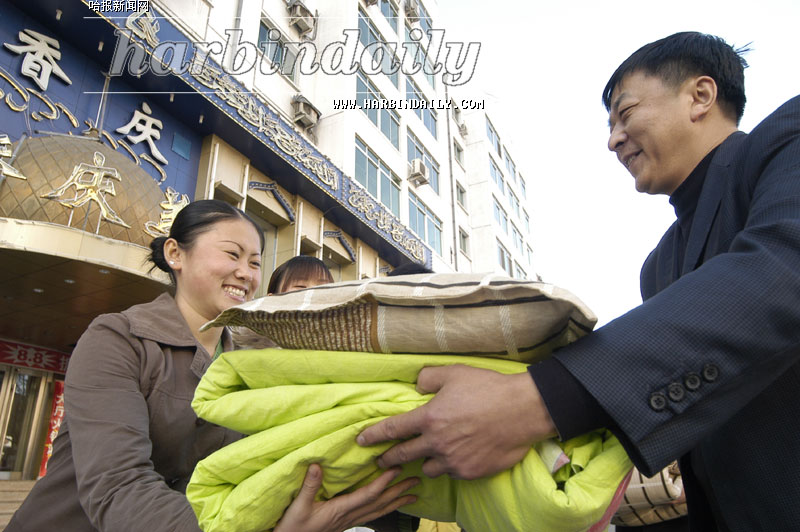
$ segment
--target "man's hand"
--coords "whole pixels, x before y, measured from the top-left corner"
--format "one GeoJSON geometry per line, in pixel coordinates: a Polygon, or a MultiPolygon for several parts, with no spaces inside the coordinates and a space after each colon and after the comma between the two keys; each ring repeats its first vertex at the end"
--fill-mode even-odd
{"type": "Polygon", "coordinates": [[[418,375],[417,390],[421,393],[436,393],[435,397],[428,403],[410,412],[388,418],[365,430],[358,436],[357,442],[364,446],[390,440],[414,438],[396,445],[381,456],[378,462],[383,469],[424,457],[428,458],[422,468],[426,475],[433,477],[446,473],[455,478],[472,479],[491,475],[511,467],[523,459],[533,443],[554,436],[557,432],[536,387],[528,373],[505,375],[497,372],[460,365],[449,366],[424,368],[418,375]]]}

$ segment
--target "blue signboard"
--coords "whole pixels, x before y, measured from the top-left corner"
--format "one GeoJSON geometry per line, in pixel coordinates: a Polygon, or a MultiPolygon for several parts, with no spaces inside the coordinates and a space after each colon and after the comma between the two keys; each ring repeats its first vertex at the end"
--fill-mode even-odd
{"type": "Polygon", "coordinates": [[[192,129],[170,115],[166,110],[115,77],[105,78],[103,68],[74,48],[65,40],[10,5],[4,5],[0,25],[0,134],[8,135],[11,141],[16,141],[24,134],[31,136],[54,134],[80,135],[91,129],[105,142],[140,166],[165,190],[169,187],[192,197],[195,191],[202,140],[192,129]]]}

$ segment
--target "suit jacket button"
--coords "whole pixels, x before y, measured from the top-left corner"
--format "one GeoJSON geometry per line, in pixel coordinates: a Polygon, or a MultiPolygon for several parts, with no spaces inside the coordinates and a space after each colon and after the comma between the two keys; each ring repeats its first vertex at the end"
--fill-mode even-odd
{"type": "Polygon", "coordinates": [[[672,382],[668,387],[668,395],[670,399],[675,402],[679,402],[683,400],[685,395],[685,391],[683,385],[678,382],[672,382]]]}
{"type": "Polygon", "coordinates": [[[656,411],[662,411],[666,407],[667,403],[666,396],[660,392],[656,392],[650,395],[649,404],[652,409],[656,411]]]}
{"type": "Polygon", "coordinates": [[[195,422],[196,426],[202,426],[206,424],[207,423],[206,420],[203,419],[198,417],[195,422]]]}
{"type": "Polygon", "coordinates": [[[718,378],[719,374],[719,370],[717,366],[713,364],[706,364],[703,369],[702,374],[704,379],[708,382],[714,382],[718,378]]]}
{"type": "Polygon", "coordinates": [[[684,378],[684,384],[685,388],[691,391],[697,390],[701,385],[701,378],[697,373],[691,372],[686,374],[684,378]]]}

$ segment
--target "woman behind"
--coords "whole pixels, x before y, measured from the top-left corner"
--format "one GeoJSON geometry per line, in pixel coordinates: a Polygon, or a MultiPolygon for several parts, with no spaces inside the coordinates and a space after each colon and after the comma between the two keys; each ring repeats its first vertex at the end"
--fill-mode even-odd
{"type": "MultiPolygon", "coordinates": [[[[175,287],[175,298],[166,293],[149,303],[138,305],[120,313],[98,316],[81,337],[71,357],[65,383],[65,415],[45,477],[38,482],[5,530],[9,532],[38,532],[58,529],[66,532],[123,531],[172,532],[201,530],[183,491],[198,460],[240,438],[241,434],[199,420],[189,406],[198,382],[216,354],[232,348],[229,332],[217,327],[200,333],[199,328],[225,309],[251,299],[260,283],[263,235],[254,221],[241,211],[219,200],[201,200],[188,205],[177,216],[168,237],[156,238],[151,245],[153,265],[169,274],[175,287]]],[[[300,493],[276,528],[276,532],[338,532],[354,524],[376,518],[414,500],[401,494],[415,482],[405,482],[386,488],[399,472],[390,470],[362,490],[323,502],[313,502],[323,477],[319,466],[311,465],[300,493]]]]}
{"type": "Polygon", "coordinates": [[[322,260],[311,256],[300,255],[288,260],[275,269],[268,284],[268,295],[285,293],[335,282],[332,275],[322,260]]]}

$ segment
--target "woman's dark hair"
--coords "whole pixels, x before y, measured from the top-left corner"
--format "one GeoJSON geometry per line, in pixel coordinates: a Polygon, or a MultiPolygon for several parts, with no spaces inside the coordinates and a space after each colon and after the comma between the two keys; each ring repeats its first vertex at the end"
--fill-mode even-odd
{"type": "Polygon", "coordinates": [[[387,277],[399,276],[402,275],[422,274],[426,274],[435,273],[431,269],[421,264],[413,262],[408,262],[395,268],[387,274],[387,277]]]}
{"type": "Polygon", "coordinates": [[[285,288],[294,282],[300,280],[323,280],[329,283],[334,281],[332,274],[323,261],[315,257],[303,255],[299,255],[285,262],[275,269],[268,284],[267,294],[278,294],[283,293],[285,288]]]}
{"type": "Polygon", "coordinates": [[[157,268],[170,274],[173,282],[175,282],[174,273],[164,255],[164,243],[170,238],[175,239],[181,248],[190,249],[199,235],[209,230],[217,222],[242,219],[251,223],[259,236],[262,252],[265,244],[265,238],[262,230],[252,218],[239,209],[223,201],[213,199],[209,200],[200,200],[190,203],[178,213],[171,227],[169,236],[156,237],[150,244],[151,252],[148,259],[157,268]]]}

